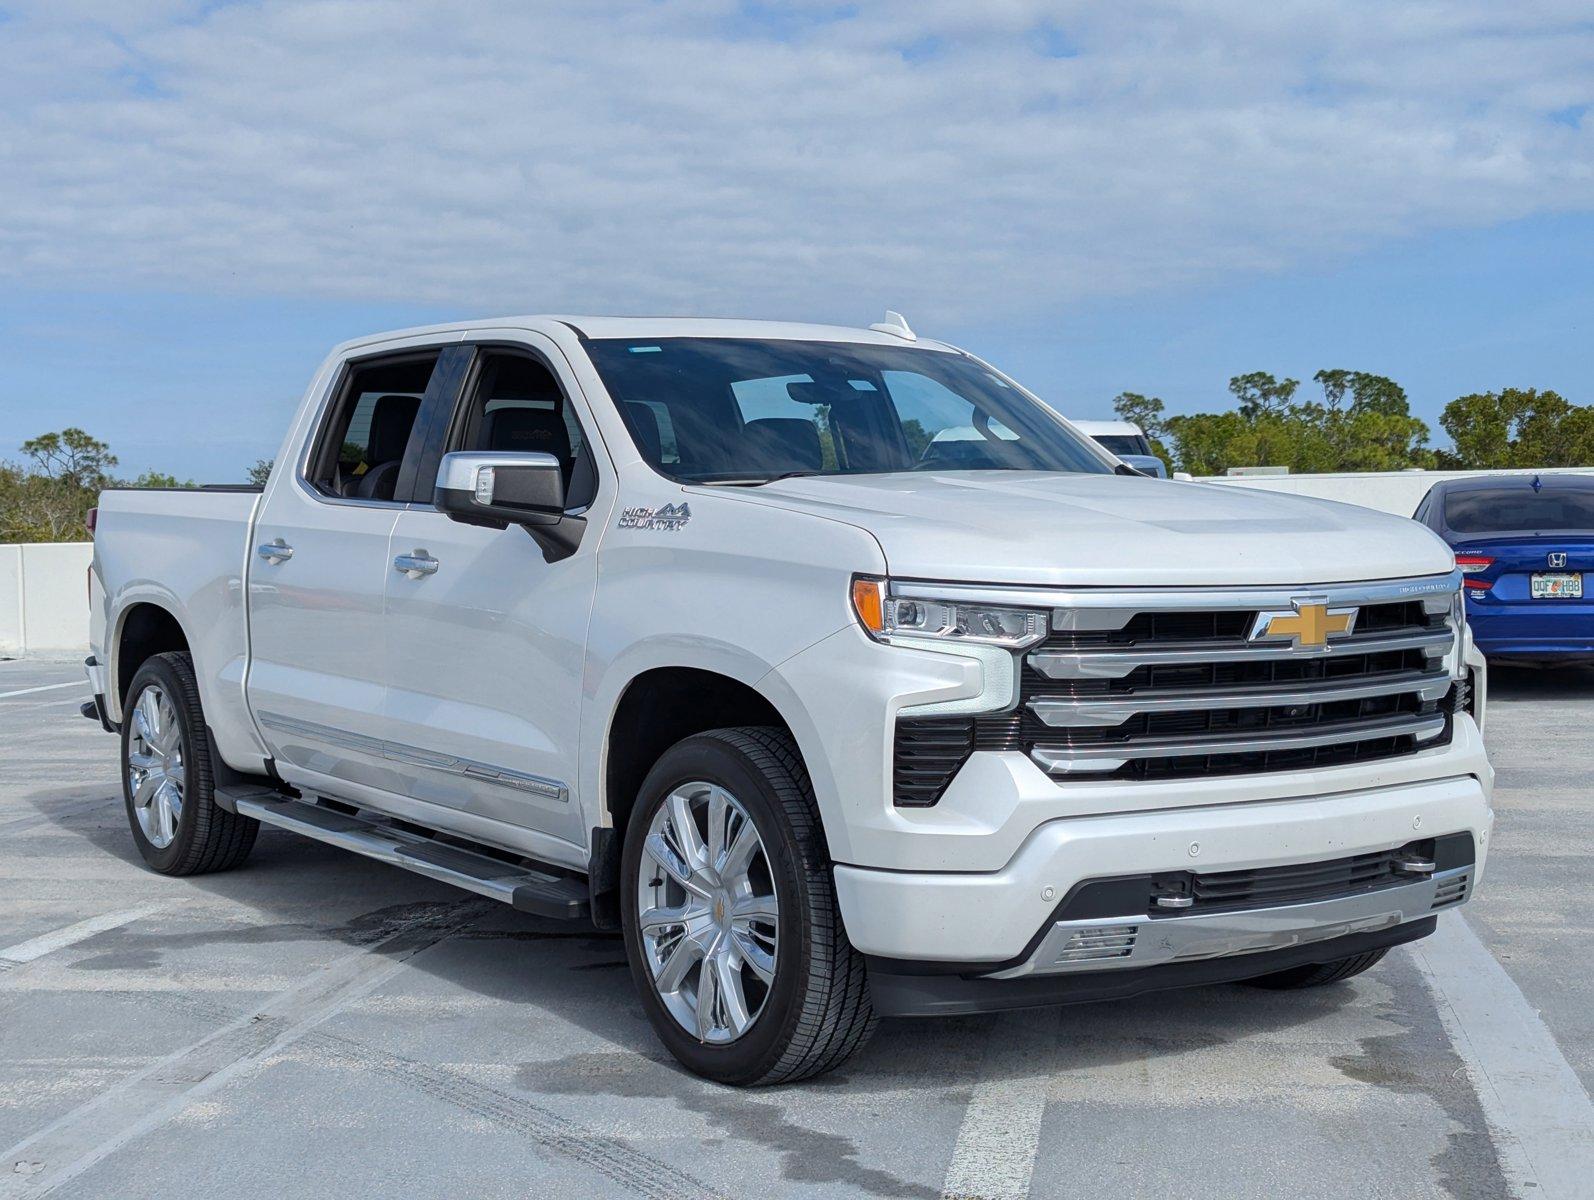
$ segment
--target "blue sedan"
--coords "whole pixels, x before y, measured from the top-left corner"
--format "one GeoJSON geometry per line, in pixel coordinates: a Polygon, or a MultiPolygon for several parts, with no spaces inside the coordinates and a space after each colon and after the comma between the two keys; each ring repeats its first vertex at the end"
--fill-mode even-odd
{"type": "Polygon", "coordinates": [[[1550,663],[1594,662],[1594,595],[1586,587],[1594,582],[1594,475],[1523,475],[1453,479],[1435,484],[1415,511],[1413,518],[1431,527],[1453,547],[1463,577],[1467,618],[1480,651],[1489,659],[1550,663]]]}

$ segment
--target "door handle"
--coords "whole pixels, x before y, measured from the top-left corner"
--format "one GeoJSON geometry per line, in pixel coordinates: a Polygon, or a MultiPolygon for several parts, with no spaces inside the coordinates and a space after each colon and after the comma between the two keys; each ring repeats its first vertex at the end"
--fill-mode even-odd
{"type": "Polygon", "coordinates": [[[394,568],[412,579],[416,579],[436,573],[440,564],[438,560],[430,556],[424,550],[411,554],[398,555],[393,561],[394,568]]]}
{"type": "Polygon", "coordinates": [[[282,539],[277,537],[273,542],[264,544],[257,547],[257,554],[269,564],[274,565],[293,557],[294,549],[282,539]]]}

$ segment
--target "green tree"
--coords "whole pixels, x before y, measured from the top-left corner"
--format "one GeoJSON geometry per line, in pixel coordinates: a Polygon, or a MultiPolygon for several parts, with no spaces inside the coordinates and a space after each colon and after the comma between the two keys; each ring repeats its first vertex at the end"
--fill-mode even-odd
{"type": "Polygon", "coordinates": [[[1552,390],[1506,388],[1498,392],[1470,393],[1447,403],[1439,421],[1454,443],[1454,450],[1439,454],[1439,465],[1456,468],[1491,469],[1594,465],[1594,407],[1574,405],[1552,390]]]}
{"type": "Polygon", "coordinates": [[[1240,414],[1248,419],[1282,414],[1289,409],[1300,381],[1288,378],[1281,381],[1267,372],[1254,372],[1230,378],[1227,389],[1235,396],[1240,414]]]}
{"type": "Polygon", "coordinates": [[[1321,400],[1298,397],[1298,381],[1261,372],[1234,376],[1228,385],[1238,404],[1231,411],[1162,417],[1162,402],[1125,392],[1120,413],[1137,411],[1159,420],[1178,469],[1200,475],[1221,474],[1232,466],[1283,465],[1295,473],[1388,470],[1431,465],[1427,425],[1411,415],[1405,391],[1388,377],[1348,370],[1324,369],[1312,377],[1324,389],[1321,400]]]}
{"type": "Polygon", "coordinates": [[[255,486],[264,487],[268,480],[274,463],[272,459],[259,459],[248,470],[248,479],[250,484],[255,486]]]}
{"type": "Polygon", "coordinates": [[[194,488],[197,484],[192,480],[180,481],[175,475],[154,471],[146,471],[135,479],[126,482],[125,486],[137,488],[194,488]]]}
{"type": "Polygon", "coordinates": [[[0,531],[9,540],[35,541],[86,540],[86,514],[95,505],[100,490],[111,483],[110,470],[117,462],[108,445],[74,426],[59,431],[44,434],[23,443],[22,450],[31,462],[31,468],[17,473],[0,517],[0,531]]]}
{"type": "Polygon", "coordinates": [[[1170,464],[1175,460],[1168,446],[1169,434],[1164,402],[1160,398],[1131,392],[1122,392],[1112,400],[1113,409],[1120,419],[1137,425],[1146,436],[1151,445],[1152,452],[1170,464]]]}

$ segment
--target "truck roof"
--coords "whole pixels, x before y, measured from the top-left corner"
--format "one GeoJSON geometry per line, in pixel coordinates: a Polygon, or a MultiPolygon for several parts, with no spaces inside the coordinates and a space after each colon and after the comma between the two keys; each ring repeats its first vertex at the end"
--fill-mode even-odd
{"type": "Polygon", "coordinates": [[[535,314],[491,317],[387,331],[355,338],[337,347],[340,353],[379,343],[433,334],[468,333],[474,330],[520,328],[548,332],[552,326],[563,326],[592,339],[677,338],[741,338],[835,342],[898,346],[910,345],[951,352],[955,347],[927,338],[912,339],[880,330],[837,325],[722,318],[650,316],[586,316],[562,314],[535,314]]]}

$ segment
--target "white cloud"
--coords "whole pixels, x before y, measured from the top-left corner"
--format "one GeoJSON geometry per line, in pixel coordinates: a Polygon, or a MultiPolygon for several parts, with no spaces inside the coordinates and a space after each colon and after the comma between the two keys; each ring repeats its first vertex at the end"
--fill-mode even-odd
{"type": "Polygon", "coordinates": [[[944,321],[1043,310],[1086,297],[1147,291],[1344,255],[1407,234],[1594,207],[1593,27],[1585,3],[1172,3],[1060,4],[1020,0],[863,4],[849,16],[832,3],[676,3],[348,0],[219,4],[34,0],[0,23],[0,275],[37,286],[174,289],[442,302],[465,311],[670,311],[860,318],[887,304],[944,321]]]}

